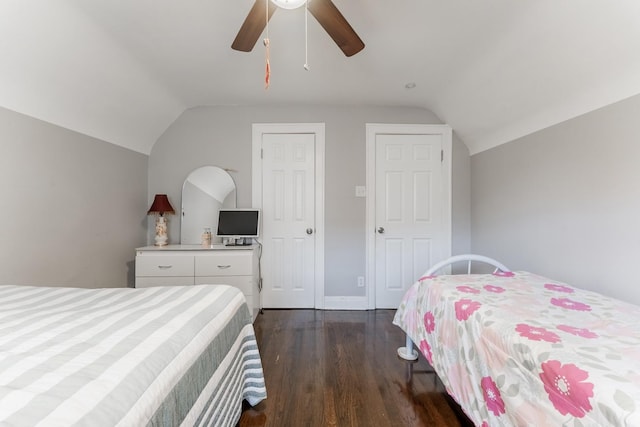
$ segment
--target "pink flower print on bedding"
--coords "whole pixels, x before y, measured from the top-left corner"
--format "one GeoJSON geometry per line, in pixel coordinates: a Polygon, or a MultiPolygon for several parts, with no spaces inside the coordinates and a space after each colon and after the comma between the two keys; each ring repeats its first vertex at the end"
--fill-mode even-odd
{"type": "Polygon", "coordinates": [[[482,305],[478,302],[467,299],[462,299],[454,303],[457,321],[465,321],[482,305]]]}
{"type": "Polygon", "coordinates": [[[467,285],[460,285],[462,286],[457,286],[456,289],[461,292],[466,293],[475,294],[479,294],[481,291],[477,289],[467,285]]]}
{"type": "Polygon", "coordinates": [[[516,275],[512,272],[508,271],[509,272],[505,272],[503,271],[499,270],[493,273],[493,275],[500,277],[513,277],[516,275]]]}
{"type": "Polygon", "coordinates": [[[488,408],[496,417],[504,413],[505,413],[505,405],[503,400],[502,400],[500,392],[492,378],[487,376],[482,378],[481,382],[481,386],[483,391],[483,395],[488,408]]]}
{"type": "Polygon", "coordinates": [[[566,286],[562,285],[548,283],[544,285],[545,288],[549,290],[567,293],[574,293],[574,289],[571,288],[566,286]]]}
{"type": "Polygon", "coordinates": [[[573,310],[582,311],[591,311],[591,307],[588,305],[581,302],[575,301],[568,298],[551,298],[551,304],[556,306],[573,310]]]}
{"type": "Polygon", "coordinates": [[[430,311],[425,313],[424,318],[424,323],[425,329],[427,333],[431,333],[434,331],[435,327],[435,319],[433,314],[430,311]]]}
{"type": "Polygon", "coordinates": [[[588,339],[596,338],[599,336],[594,332],[590,331],[589,329],[583,328],[579,328],[566,325],[558,325],[557,328],[558,329],[565,332],[588,339]]]}
{"type": "Polygon", "coordinates": [[[544,341],[552,343],[556,343],[561,341],[559,336],[553,332],[549,331],[544,328],[540,327],[535,327],[530,325],[524,324],[518,324],[515,329],[520,335],[534,341],[544,341]]]}
{"type": "Polygon", "coordinates": [[[488,284],[484,286],[484,289],[489,292],[496,293],[500,293],[505,292],[505,288],[498,286],[488,284]]]}
{"type": "Polygon", "coordinates": [[[432,351],[430,346],[426,340],[422,340],[420,343],[420,350],[427,360],[429,364],[433,366],[433,360],[432,351]]]}
{"type": "Polygon", "coordinates": [[[566,364],[562,365],[560,361],[556,360],[551,360],[541,364],[542,372],[538,375],[544,384],[544,388],[555,409],[563,415],[570,414],[581,419],[588,412],[592,410],[592,408],[589,398],[593,397],[593,384],[585,381],[589,376],[587,372],[579,368],[573,364],[566,364]]]}

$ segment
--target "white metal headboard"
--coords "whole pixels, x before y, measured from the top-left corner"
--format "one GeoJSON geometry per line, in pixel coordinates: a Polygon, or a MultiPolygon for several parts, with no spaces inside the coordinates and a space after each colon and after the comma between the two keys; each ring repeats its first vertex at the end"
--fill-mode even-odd
{"type": "Polygon", "coordinates": [[[489,257],[475,254],[464,254],[453,256],[437,263],[427,270],[427,272],[423,275],[428,276],[433,275],[442,269],[450,265],[460,262],[467,262],[467,273],[471,274],[471,266],[472,262],[478,262],[490,265],[503,272],[510,272],[510,270],[503,264],[489,257]]]}

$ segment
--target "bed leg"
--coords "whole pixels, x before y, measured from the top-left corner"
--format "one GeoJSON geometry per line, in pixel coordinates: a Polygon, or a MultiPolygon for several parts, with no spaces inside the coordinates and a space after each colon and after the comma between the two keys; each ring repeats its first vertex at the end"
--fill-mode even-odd
{"type": "Polygon", "coordinates": [[[397,352],[399,357],[405,360],[413,361],[418,359],[418,355],[417,351],[413,349],[413,343],[410,337],[407,334],[406,339],[406,343],[405,347],[398,347],[397,352]]]}

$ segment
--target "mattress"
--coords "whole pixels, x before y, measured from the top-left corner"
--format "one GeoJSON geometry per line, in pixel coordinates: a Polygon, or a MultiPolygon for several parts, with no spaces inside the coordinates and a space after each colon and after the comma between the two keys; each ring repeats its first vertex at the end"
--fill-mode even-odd
{"type": "Polygon", "coordinates": [[[512,273],[423,277],[410,288],[400,305],[394,320],[411,338],[442,380],[448,391],[477,426],[640,426],[640,307],[527,272],[512,273]]]}
{"type": "Polygon", "coordinates": [[[240,417],[243,399],[254,405],[266,397],[262,367],[249,312],[242,293],[234,287],[219,285],[182,286],[137,289],[94,289],[0,286],[0,425],[88,426],[201,425],[234,426],[240,417]]]}

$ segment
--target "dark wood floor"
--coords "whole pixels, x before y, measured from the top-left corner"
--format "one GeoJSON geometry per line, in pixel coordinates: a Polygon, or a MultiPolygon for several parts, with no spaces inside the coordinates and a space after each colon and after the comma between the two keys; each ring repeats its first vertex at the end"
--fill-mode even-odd
{"type": "Polygon", "coordinates": [[[381,426],[471,426],[448,396],[439,380],[422,357],[414,363],[404,361],[397,356],[395,349],[404,342],[403,332],[391,323],[395,310],[359,311],[276,310],[266,310],[257,319],[254,326],[262,359],[268,398],[254,408],[245,408],[238,427],[261,426],[381,426]]]}

